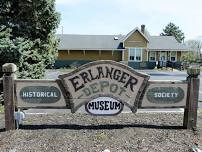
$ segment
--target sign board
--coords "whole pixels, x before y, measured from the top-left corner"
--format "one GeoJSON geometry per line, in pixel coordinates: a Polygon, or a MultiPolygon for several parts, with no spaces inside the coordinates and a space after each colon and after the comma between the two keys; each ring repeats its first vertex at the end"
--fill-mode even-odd
{"type": "Polygon", "coordinates": [[[16,90],[17,106],[21,108],[36,107],[40,108],[45,107],[55,107],[60,108],[64,107],[68,108],[69,106],[68,101],[64,100],[67,99],[67,98],[63,89],[59,80],[16,80],[15,85],[16,90]]]}
{"type": "MultiPolygon", "coordinates": [[[[144,89],[149,78],[149,76],[141,73],[136,72],[135,70],[123,64],[117,62],[111,61],[97,61],[90,63],[80,67],[76,70],[70,73],[59,76],[67,91],[70,95],[72,108],[73,113],[83,105],[93,103],[100,101],[105,101],[108,103],[121,103],[130,108],[135,113],[137,108],[141,92],[144,89]]],[[[104,114],[108,115],[110,111],[106,110],[96,114],[104,114]]],[[[95,110],[91,111],[88,109],[88,113],[96,113],[95,110]]]]}
{"type": "Polygon", "coordinates": [[[123,64],[112,61],[96,61],[82,66],[68,74],[60,75],[58,80],[15,80],[15,86],[17,102],[17,106],[21,108],[70,108],[75,113],[80,107],[84,106],[86,111],[90,114],[95,115],[115,115],[121,113],[125,105],[130,108],[132,112],[136,112],[138,108],[167,108],[184,107],[186,106],[187,92],[188,87],[187,82],[177,81],[149,81],[149,76],[135,71],[135,70],[123,64]]]}
{"type": "Polygon", "coordinates": [[[92,100],[85,105],[85,108],[87,112],[93,115],[115,115],[120,114],[123,109],[124,104],[119,101],[118,101],[115,99],[108,97],[99,97],[97,98],[92,100]]]}
{"type": "Polygon", "coordinates": [[[31,103],[41,103],[39,104],[48,103],[55,103],[60,100],[61,96],[60,90],[57,87],[53,86],[49,85],[51,86],[30,86],[24,87],[20,90],[19,95],[20,93],[20,97],[24,102],[31,103]]]}
{"type": "Polygon", "coordinates": [[[147,87],[143,98],[142,103],[140,108],[169,108],[180,107],[184,107],[186,106],[187,92],[188,85],[187,82],[175,81],[170,82],[168,81],[163,81],[165,82],[159,81],[149,81],[149,83],[148,87],[147,87]]]}
{"type": "Polygon", "coordinates": [[[190,67],[187,72],[188,76],[186,81],[149,81],[149,76],[135,71],[135,70],[123,64],[112,61],[96,61],[82,66],[70,73],[59,76],[59,79],[55,80],[16,80],[14,73],[17,69],[14,64],[10,63],[3,65],[3,85],[5,109],[5,126],[6,130],[10,130],[15,129],[14,108],[16,107],[21,109],[26,108],[69,108],[74,112],[82,106],[89,113],[93,115],[116,115],[122,112],[123,108],[126,106],[130,108],[132,112],[136,112],[137,108],[177,108],[181,107],[184,108],[184,112],[183,127],[190,129],[196,129],[197,119],[197,110],[200,80],[198,77],[200,74],[200,67],[190,67]]]}

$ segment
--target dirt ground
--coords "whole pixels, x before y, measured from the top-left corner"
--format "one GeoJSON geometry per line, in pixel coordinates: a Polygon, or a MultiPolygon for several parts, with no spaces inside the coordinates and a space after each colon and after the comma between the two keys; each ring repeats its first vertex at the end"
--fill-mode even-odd
{"type": "Polygon", "coordinates": [[[179,152],[188,152],[191,148],[196,147],[202,148],[202,114],[199,114],[198,119],[198,131],[187,130],[182,127],[183,113],[148,113],[126,114],[121,114],[117,116],[104,117],[100,116],[99,117],[75,113],[77,114],[63,114],[31,115],[27,115],[26,119],[21,127],[21,129],[12,131],[5,132],[4,127],[4,115],[0,113],[0,152],[7,152],[13,149],[17,152],[44,152],[42,151],[57,152],[71,151],[80,152],[101,152],[108,148],[112,152],[179,152]]]}

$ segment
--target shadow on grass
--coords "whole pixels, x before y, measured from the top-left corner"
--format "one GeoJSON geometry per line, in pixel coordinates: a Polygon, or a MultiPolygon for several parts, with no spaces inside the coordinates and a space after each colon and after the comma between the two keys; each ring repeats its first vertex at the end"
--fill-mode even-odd
{"type": "Polygon", "coordinates": [[[136,124],[114,124],[96,125],[86,125],[66,124],[62,124],[58,125],[24,125],[20,126],[20,129],[26,130],[30,130],[47,129],[62,129],[79,130],[108,130],[115,129],[132,128],[139,128],[156,129],[178,129],[176,130],[184,129],[184,127],[182,126],[164,126],[154,125],[136,124]]]}
{"type": "MultiPolygon", "coordinates": [[[[85,125],[69,124],[64,124],[54,125],[56,124],[50,125],[45,124],[41,125],[20,125],[20,128],[18,129],[27,130],[31,130],[48,129],[61,129],[78,130],[110,130],[115,129],[132,128],[138,128],[155,129],[172,130],[179,130],[186,129],[182,126],[177,126],[159,125],[155,125],[137,124],[114,124],[96,125],[85,125]]],[[[4,132],[5,130],[5,128],[0,128],[0,132],[4,132]]]]}

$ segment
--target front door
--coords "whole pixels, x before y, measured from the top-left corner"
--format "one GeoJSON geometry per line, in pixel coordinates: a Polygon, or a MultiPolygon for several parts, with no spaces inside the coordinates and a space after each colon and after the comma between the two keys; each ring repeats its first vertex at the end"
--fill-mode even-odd
{"type": "Polygon", "coordinates": [[[161,67],[165,67],[166,65],[167,59],[167,55],[165,51],[161,51],[163,52],[160,52],[160,65],[161,67]]]}
{"type": "Polygon", "coordinates": [[[166,52],[164,51],[162,52],[160,52],[160,61],[166,62],[167,60],[166,61],[167,57],[166,52]]]}

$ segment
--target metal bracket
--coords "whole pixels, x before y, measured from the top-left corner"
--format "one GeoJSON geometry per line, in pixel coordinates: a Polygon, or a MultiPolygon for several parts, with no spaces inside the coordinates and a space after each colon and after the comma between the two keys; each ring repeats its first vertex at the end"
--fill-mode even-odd
{"type": "Polygon", "coordinates": [[[25,114],[22,110],[21,112],[19,108],[17,112],[15,112],[16,128],[19,129],[19,125],[23,123],[22,122],[25,118],[25,114]]]}

